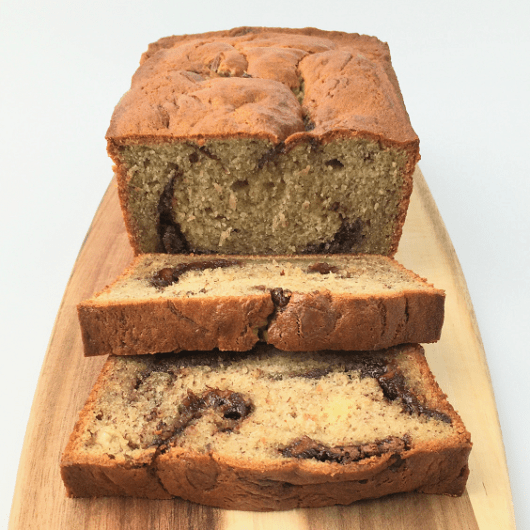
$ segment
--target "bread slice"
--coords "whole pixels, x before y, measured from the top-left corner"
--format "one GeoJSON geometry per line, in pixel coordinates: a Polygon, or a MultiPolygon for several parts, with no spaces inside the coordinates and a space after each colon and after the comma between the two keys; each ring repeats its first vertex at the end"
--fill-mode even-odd
{"type": "Polygon", "coordinates": [[[132,496],[156,499],[178,497],[208,505],[241,510],[278,510],[352,503],[357,500],[410,491],[456,495],[463,493],[468,473],[468,456],[471,449],[470,435],[430,373],[421,345],[405,345],[378,352],[325,352],[283,353],[268,345],[261,345],[248,354],[205,352],[200,354],[123,357],[110,356],[78,420],[61,460],[61,472],[69,497],[132,496]]]}
{"type": "Polygon", "coordinates": [[[439,340],[444,316],[444,293],[388,257],[369,255],[273,257],[196,256],[158,254],[138,256],[133,263],[114,283],[92,298],[79,304],[78,313],[86,356],[108,354],[123,355],[212,349],[249,351],[260,339],[286,351],[329,349],[340,350],[375,350],[409,342],[427,343],[439,340]]]}
{"type": "Polygon", "coordinates": [[[374,37],[312,29],[247,28],[165,38],[150,45],[132,79],[131,87],[115,108],[107,134],[108,151],[115,164],[120,198],[129,237],[135,252],[255,254],[330,253],[370,253],[390,255],[396,253],[412,190],[412,175],[419,156],[419,140],[411,126],[390,57],[388,46],[374,37]]]}

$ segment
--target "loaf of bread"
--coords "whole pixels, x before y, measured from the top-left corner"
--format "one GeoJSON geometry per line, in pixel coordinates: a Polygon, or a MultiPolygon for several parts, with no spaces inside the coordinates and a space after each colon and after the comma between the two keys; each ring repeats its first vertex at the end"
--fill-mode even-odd
{"type": "Polygon", "coordinates": [[[419,156],[419,141],[410,124],[387,45],[372,37],[311,29],[246,28],[226,31],[166,38],[150,45],[133,77],[131,87],[116,107],[107,133],[108,151],[114,162],[125,223],[135,252],[254,254],[359,253],[393,255],[397,250],[412,188],[412,175],[419,156]]]}
{"type": "Polygon", "coordinates": [[[260,339],[286,351],[330,349],[339,350],[375,350],[409,342],[427,343],[437,341],[440,337],[444,316],[444,293],[388,257],[371,255],[300,256],[296,257],[200,256],[158,254],[143,254],[111,285],[92,298],[77,305],[85,352],[88,356],[106,354],[125,355],[214,349],[241,351],[250,350],[260,339]]]}
{"type": "Polygon", "coordinates": [[[201,354],[122,357],[110,356],[72,433],[61,462],[61,471],[69,497],[133,496],[157,499],[176,497],[221,508],[248,510],[278,510],[352,503],[357,500],[410,491],[455,495],[462,494],[468,475],[467,459],[471,448],[470,435],[434,380],[419,345],[406,345],[375,353],[325,352],[285,353],[263,344],[247,354],[206,352],[201,354]]]}

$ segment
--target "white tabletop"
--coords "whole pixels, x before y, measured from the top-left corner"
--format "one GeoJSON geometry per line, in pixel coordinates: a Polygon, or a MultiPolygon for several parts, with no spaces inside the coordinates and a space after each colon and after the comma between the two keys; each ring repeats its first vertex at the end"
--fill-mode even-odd
{"type": "Polygon", "coordinates": [[[0,529],[7,526],[19,458],[36,384],[52,328],[69,275],[92,218],[112,176],[104,136],[114,106],[126,90],[146,44],[166,35],[225,29],[242,25],[297,27],[309,26],[375,35],[388,43],[413,126],[421,139],[421,167],[440,210],[464,270],[485,347],[504,438],[518,529],[530,528],[530,509],[526,503],[530,465],[527,446],[530,435],[528,376],[530,372],[530,274],[530,179],[527,159],[530,152],[530,3],[515,0],[426,2],[418,0],[362,2],[351,0],[321,2],[268,0],[262,4],[236,1],[180,3],[160,0],[119,2],[96,0],[89,2],[3,0],[0,5],[0,140],[1,336],[4,341],[1,395],[0,529]]]}

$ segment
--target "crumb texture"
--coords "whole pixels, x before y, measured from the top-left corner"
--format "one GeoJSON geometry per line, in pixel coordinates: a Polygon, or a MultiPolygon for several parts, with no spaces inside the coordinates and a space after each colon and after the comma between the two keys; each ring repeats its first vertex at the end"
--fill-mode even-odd
{"type": "Polygon", "coordinates": [[[406,346],[375,354],[358,353],[325,355],[321,353],[286,354],[264,345],[248,355],[209,353],[191,356],[136,357],[132,358],[110,357],[102,379],[97,385],[63,457],[63,476],[67,476],[67,469],[82,462],[112,462],[112,467],[131,469],[141,462],[159,470],[166,493],[188,496],[188,491],[173,491],[174,473],[185,462],[187,489],[194,483],[202,490],[218,491],[226,474],[225,468],[237,469],[243,480],[259,473],[263,479],[280,480],[284,471],[300,478],[307,474],[317,483],[340,480],[361,468],[368,483],[370,466],[382,461],[390,473],[409,472],[405,463],[415,453],[443,452],[448,449],[469,452],[469,438],[460,420],[437,387],[427,368],[420,347],[406,346]]]}
{"type": "Polygon", "coordinates": [[[286,354],[242,357],[240,361],[211,355],[205,364],[198,364],[205,355],[199,355],[197,365],[187,366],[177,358],[129,360],[118,360],[104,395],[93,411],[92,424],[85,432],[81,450],[110,452],[115,458],[127,461],[153,446],[168,444],[203,453],[210,451],[235,458],[266,460],[284,459],[285,448],[304,435],[329,447],[360,446],[389,438],[442,439],[452,434],[450,420],[439,413],[439,419],[416,408],[409,414],[403,401],[411,400],[404,383],[392,396],[384,378],[407,377],[400,370],[395,375],[379,357],[380,366],[373,359],[360,356],[358,363],[337,355],[313,354],[305,356],[286,354]]]}
{"type": "Polygon", "coordinates": [[[326,144],[317,149],[307,142],[301,143],[288,152],[275,151],[269,141],[235,139],[231,140],[209,140],[202,147],[189,143],[130,145],[123,147],[120,155],[127,172],[128,206],[135,220],[144,251],[253,254],[266,253],[343,252],[388,254],[394,238],[399,209],[405,197],[403,172],[406,160],[404,151],[393,148],[381,148],[375,141],[347,139],[326,144]]]}
{"type": "Polygon", "coordinates": [[[253,295],[271,291],[277,288],[294,293],[332,292],[340,294],[362,295],[368,292],[370,296],[395,294],[414,289],[429,291],[433,289],[432,285],[392,260],[382,256],[329,256],[285,257],[277,256],[273,258],[245,257],[233,259],[228,256],[219,257],[215,256],[171,256],[153,254],[139,257],[132,267],[108,289],[103,290],[97,297],[100,302],[117,300],[158,298],[191,297],[207,298],[213,297],[253,295]],[[177,276],[176,281],[160,281],[160,271],[173,270],[172,278],[177,276]]]}

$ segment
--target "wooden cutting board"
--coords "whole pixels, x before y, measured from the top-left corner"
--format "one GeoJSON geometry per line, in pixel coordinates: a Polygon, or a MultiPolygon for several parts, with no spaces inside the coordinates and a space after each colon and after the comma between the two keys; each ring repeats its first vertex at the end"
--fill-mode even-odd
{"type": "Polygon", "coordinates": [[[400,494],[377,500],[359,502],[350,506],[263,513],[228,511],[201,506],[179,500],[161,501],[121,498],[87,499],[67,499],[59,472],[60,455],[105,358],[84,358],[75,307],[77,303],[102,288],[119,274],[132,258],[119,207],[115,183],[111,184],[97,212],[77,259],[58,314],[40,376],[22,450],[10,521],[10,530],[68,530],[87,529],[110,530],[161,530],[172,529],[205,530],[266,530],[270,529],[295,530],[311,529],[318,530],[372,529],[401,530],[460,529],[481,530],[516,529],[504,450],[489,373],[477,324],[461,268],[441,218],[421,172],[416,170],[415,186],[397,260],[446,291],[446,318],[441,340],[436,344],[426,346],[427,357],[438,382],[462,417],[471,434],[474,445],[470,459],[470,476],[465,494],[461,498],[415,494],[400,494]]]}

